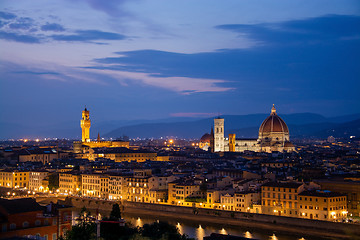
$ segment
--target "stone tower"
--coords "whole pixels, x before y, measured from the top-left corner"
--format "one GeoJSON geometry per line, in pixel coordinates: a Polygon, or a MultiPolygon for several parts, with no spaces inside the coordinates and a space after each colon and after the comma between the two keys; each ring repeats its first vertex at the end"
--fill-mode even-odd
{"type": "Polygon", "coordinates": [[[89,112],[85,106],[84,112],[83,110],[82,113],[81,125],[82,131],[82,142],[90,142],[90,132],[91,122],[89,116],[89,112]]]}
{"type": "Polygon", "coordinates": [[[224,119],[219,117],[214,119],[214,152],[223,152],[224,150],[224,119]]]}

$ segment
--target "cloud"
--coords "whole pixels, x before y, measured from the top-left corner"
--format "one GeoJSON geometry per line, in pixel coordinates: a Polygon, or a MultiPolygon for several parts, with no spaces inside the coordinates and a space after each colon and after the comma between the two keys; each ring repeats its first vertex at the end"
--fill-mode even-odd
{"type": "Polygon", "coordinates": [[[3,39],[9,41],[13,41],[25,43],[31,43],[31,44],[35,43],[39,43],[41,42],[41,38],[37,37],[38,36],[27,35],[15,33],[10,32],[0,31],[0,39],[3,39]]]}
{"type": "Polygon", "coordinates": [[[194,78],[184,77],[163,77],[158,74],[152,73],[146,73],[134,72],[122,71],[107,69],[101,69],[97,68],[87,67],[87,71],[106,75],[115,79],[124,86],[136,84],[146,85],[161,88],[180,93],[185,95],[189,95],[193,93],[210,92],[224,92],[229,91],[234,89],[230,87],[224,87],[219,84],[226,82],[226,81],[219,79],[194,78]]]}
{"type": "Polygon", "coordinates": [[[8,20],[16,18],[16,15],[14,14],[13,13],[0,11],[0,18],[8,20]]]}
{"type": "Polygon", "coordinates": [[[126,36],[121,34],[109,32],[105,32],[96,30],[78,30],[74,32],[77,34],[65,35],[66,34],[60,35],[51,35],[52,39],[59,41],[67,41],[71,42],[78,41],[86,42],[96,40],[123,40],[127,38],[126,36]]]}
{"type": "Polygon", "coordinates": [[[251,24],[229,24],[214,26],[218,29],[227,30],[239,33],[245,35],[254,40],[272,44],[315,44],[327,42],[355,36],[359,36],[359,32],[357,28],[360,24],[360,16],[334,15],[329,15],[321,17],[275,23],[251,24]]]}
{"type": "Polygon", "coordinates": [[[62,25],[55,23],[46,23],[45,25],[41,26],[41,30],[44,31],[49,31],[60,32],[65,31],[65,29],[62,25]]]}
{"type": "Polygon", "coordinates": [[[129,14],[128,12],[124,10],[123,5],[126,2],[130,0],[105,0],[107,1],[99,0],[85,0],[93,9],[104,12],[109,15],[113,17],[118,17],[118,18],[126,16],[130,15],[129,14]]]}
{"type": "Polygon", "coordinates": [[[9,24],[9,28],[12,29],[20,29],[25,30],[29,29],[34,26],[34,20],[30,18],[26,17],[24,18],[17,18],[15,21],[15,22],[9,24]]]}
{"type": "Polygon", "coordinates": [[[196,88],[186,86],[190,81],[181,82],[181,78],[190,79],[207,79],[202,87],[209,83],[213,87],[220,87],[227,91],[235,92],[242,96],[253,97],[251,93],[257,92],[257,99],[276,99],[280,98],[284,101],[288,99],[307,99],[312,102],[318,99],[338,98],[347,99],[359,99],[355,90],[354,86],[359,87],[360,71],[357,63],[360,56],[360,40],[356,35],[358,28],[357,22],[360,17],[348,16],[323,16],[325,17],[285,22],[270,26],[261,24],[249,25],[227,25],[220,28],[243,33],[246,32],[258,42],[269,43],[246,49],[224,49],[211,52],[194,53],[188,54],[155,50],[144,50],[121,52],[115,52],[116,56],[94,59],[91,68],[116,72],[131,72],[146,76],[144,83],[159,86],[163,85],[168,88],[174,87],[178,91],[185,94],[190,94],[201,89],[200,85],[196,88]],[[171,86],[172,81],[176,82],[177,86],[171,86]],[[331,25],[335,29],[321,29],[330,27],[331,25]],[[156,79],[147,79],[152,76],[156,79]]]}

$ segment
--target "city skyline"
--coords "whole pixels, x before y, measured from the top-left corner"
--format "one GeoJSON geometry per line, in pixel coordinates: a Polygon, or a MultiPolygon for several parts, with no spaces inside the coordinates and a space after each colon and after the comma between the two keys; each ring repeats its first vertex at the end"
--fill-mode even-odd
{"type": "Polygon", "coordinates": [[[274,3],[263,1],[230,1],[225,3],[218,1],[177,2],[159,1],[83,1],[3,1],[0,10],[0,56],[1,108],[0,123],[27,124],[39,124],[58,123],[77,120],[81,109],[86,105],[91,109],[96,109],[97,121],[145,119],[158,119],[172,117],[209,117],[219,114],[237,114],[268,113],[269,106],[275,102],[282,114],[310,112],[333,116],[358,113],[360,99],[357,93],[359,74],[357,60],[359,56],[359,42],[360,4],[355,1],[315,1],[305,5],[300,1],[278,1],[274,3]]]}

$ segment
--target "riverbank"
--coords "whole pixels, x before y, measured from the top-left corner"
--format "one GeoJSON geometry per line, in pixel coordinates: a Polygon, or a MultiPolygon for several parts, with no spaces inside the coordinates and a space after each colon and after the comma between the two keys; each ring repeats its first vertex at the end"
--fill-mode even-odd
{"type": "MultiPolygon", "coordinates": [[[[278,216],[259,214],[240,212],[225,211],[210,209],[206,209],[168,205],[132,202],[120,202],[123,213],[165,217],[169,219],[195,221],[216,224],[224,224],[234,226],[245,227],[251,229],[261,229],[280,232],[288,234],[292,234],[332,238],[339,239],[356,239],[360,234],[360,229],[359,225],[344,223],[339,223],[306,219],[302,219],[278,216]]],[[[110,210],[114,202],[98,200],[73,198],[74,197],[65,199],[65,204],[71,205],[75,207],[80,208],[84,206],[90,209],[110,210]]]]}

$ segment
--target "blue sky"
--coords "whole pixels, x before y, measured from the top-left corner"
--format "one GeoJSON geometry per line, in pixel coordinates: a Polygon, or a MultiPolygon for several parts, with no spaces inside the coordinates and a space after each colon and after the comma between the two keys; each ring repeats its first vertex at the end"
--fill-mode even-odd
{"type": "Polygon", "coordinates": [[[277,105],[279,113],[313,112],[329,116],[358,113],[360,104],[360,45],[360,1],[339,0],[293,1],[238,0],[218,1],[213,0],[181,1],[157,0],[106,0],[66,0],[62,1],[36,0],[2,0],[0,6],[0,123],[35,124],[58,123],[78,119],[85,104],[99,121],[126,119],[156,119],[174,116],[210,116],[219,114],[245,114],[269,112],[273,102],[277,105]]]}

